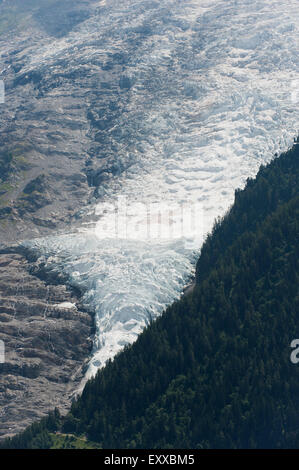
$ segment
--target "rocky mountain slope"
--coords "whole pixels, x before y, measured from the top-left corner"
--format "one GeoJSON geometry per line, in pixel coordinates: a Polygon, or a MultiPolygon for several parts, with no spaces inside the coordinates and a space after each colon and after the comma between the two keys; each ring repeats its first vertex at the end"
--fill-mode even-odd
{"type": "Polygon", "coordinates": [[[5,103],[1,104],[0,123],[0,241],[15,240],[50,232],[53,228],[65,227],[81,205],[85,204],[90,193],[86,172],[86,166],[89,156],[88,152],[91,144],[90,130],[91,126],[87,114],[88,86],[83,86],[85,79],[84,66],[80,67],[73,63],[72,54],[63,58],[57,58],[54,64],[44,63],[32,64],[36,55],[47,45],[55,44],[56,39],[67,35],[69,31],[87,17],[87,8],[92,2],[23,1],[0,2],[0,65],[3,79],[5,83],[5,103]]]}
{"type": "Polygon", "coordinates": [[[93,330],[93,319],[86,311],[82,310],[78,296],[63,285],[56,285],[52,282],[45,282],[29,272],[35,269],[34,263],[29,263],[23,254],[11,250],[0,254],[0,325],[0,338],[5,344],[5,363],[0,365],[0,438],[14,434],[25,427],[34,420],[44,415],[49,408],[59,407],[62,411],[66,410],[75,391],[79,387],[84,371],[84,363],[91,350],[93,330]]]}

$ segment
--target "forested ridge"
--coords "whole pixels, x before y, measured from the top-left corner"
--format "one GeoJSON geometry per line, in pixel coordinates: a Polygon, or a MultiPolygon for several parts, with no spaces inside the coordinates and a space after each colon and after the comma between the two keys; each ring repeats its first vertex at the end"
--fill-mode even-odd
{"type": "Polygon", "coordinates": [[[56,411],[18,436],[1,444],[3,448],[53,447],[53,432],[58,430],[64,434],[84,435],[104,448],[286,448],[299,447],[299,366],[290,362],[291,340],[299,338],[298,317],[298,242],[299,220],[298,166],[299,146],[296,142],[292,149],[261,168],[256,178],[248,180],[245,189],[236,191],[234,205],[224,218],[217,221],[212,232],[206,239],[197,264],[196,285],[193,291],[168,308],[163,315],[143,332],[132,346],[128,347],[88,382],[82,394],[73,404],[70,413],[63,419],[56,411]]]}

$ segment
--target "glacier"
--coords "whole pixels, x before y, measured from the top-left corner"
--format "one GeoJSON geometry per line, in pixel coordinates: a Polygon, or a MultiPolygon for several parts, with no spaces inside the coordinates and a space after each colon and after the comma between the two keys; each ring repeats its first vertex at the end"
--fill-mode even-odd
{"type": "Polygon", "coordinates": [[[21,243],[36,255],[40,264],[47,270],[61,276],[83,292],[83,303],[94,313],[96,330],[92,355],[86,377],[90,377],[126,345],[134,342],[144,327],[161,314],[167,305],[178,299],[194,274],[195,263],[205,236],[212,228],[215,218],[223,215],[233,202],[235,189],[244,186],[247,178],[256,176],[259,166],[290,147],[298,132],[299,79],[298,74],[298,2],[294,0],[277,1],[273,0],[163,0],[159,1],[129,0],[98,1],[94,13],[65,37],[56,39],[52,44],[42,44],[32,54],[27,70],[51,66],[65,56],[71,60],[74,50],[87,71],[104,63],[108,69],[112,55],[123,58],[114,82],[107,85],[117,101],[125,101],[124,111],[102,132],[103,148],[112,155],[89,205],[80,209],[80,226],[50,237],[27,240],[21,243]]]}

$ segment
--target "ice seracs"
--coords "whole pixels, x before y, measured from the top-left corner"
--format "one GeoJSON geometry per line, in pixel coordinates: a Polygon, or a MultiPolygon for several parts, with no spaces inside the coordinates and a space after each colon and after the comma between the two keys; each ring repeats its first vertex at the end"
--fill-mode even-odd
{"type": "MultiPolygon", "coordinates": [[[[109,154],[112,160],[97,176],[97,196],[89,208],[82,208],[87,214],[92,212],[98,222],[94,225],[82,222],[82,230],[53,237],[28,241],[25,245],[37,253],[47,269],[66,275],[70,283],[82,290],[84,304],[95,312],[96,334],[87,377],[92,375],[128,343],[132,343],[147,324],[164,310],[166,305],[179,297],[193,272],[203,237],[212,227],[215,217],[223,215],[233,201],[234,189],[244,185],[247,178],[255,175],[261,163],[267,163],[274,155],[290,147],[298,129],[298,104],[291,84],[298,79],[298,1],[288,0],[283,2],[263,0],[177,1],[163,0],[158,3],[129,1],[108,1],[100,12],[86,21],[65,39],[56,41],[55,49],[46,47],[33,54],[32,67],[57,61],[76,47],[77,58],[92,67],[99,62],[105,67],[113,67],[113,60],[118,61],[115,70],[115,82],[109,84],[111,95],[105,106],[112,108],[121,99],[123,107],[97,136],[101,143],[98,157],[109,154]],[[198,229],[192,231],[184,218],[183,207],[195,208],[193,214],[198,229]],[[151,236],[163,229],[167,230],[167,236],[151,236]],[[126,203],[119,206],[119,197],[126,203]],[[123,76],[130,78],[120,82],[123,76]]],[[[106,93],[108,84],[102,86],[102,93],[106,93]]]]}

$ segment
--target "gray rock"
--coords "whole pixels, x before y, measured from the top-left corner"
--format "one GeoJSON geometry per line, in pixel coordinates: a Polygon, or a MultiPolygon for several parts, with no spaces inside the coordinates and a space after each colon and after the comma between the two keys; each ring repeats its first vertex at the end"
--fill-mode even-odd
{"type": "Polygon", "coordinates": [[[58,407],[63,413],[67,410],[76,391],[80,385],[92,346],[93,320],[90,314],[80,308],[80,298],[66,286],[50,284],[30,273],[34,270],[34,263],[29,263],[22,254],[14,253],[10,249],[10,253],[0,253],[0,296],[1,300],[0,315],[0,338],[5,344],[5,363],[0,364],[0,439],[14,434],[22,430],[33,421],[43,416],[51,409],[58,407]],[[71,308],[66,308],[64,301],[75,305],[71,308]]]}

